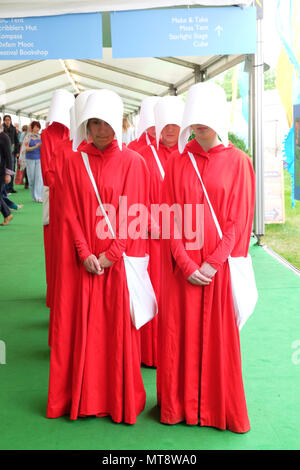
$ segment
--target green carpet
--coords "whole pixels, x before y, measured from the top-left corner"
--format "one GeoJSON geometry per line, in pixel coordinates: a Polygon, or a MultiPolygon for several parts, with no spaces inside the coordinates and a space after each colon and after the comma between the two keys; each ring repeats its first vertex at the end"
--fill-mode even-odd
{"type": "MultiPolygon", "coordinates": [[[[43,241],[41,221],[42,205],[31,201],[29,191],[17,186],[18,193],[11,198],[16,202],[24,204],[23,210],[14,213],[14,219],[8,227],[0,227],[1,252],[0,257],[0,339],[6,348],[6,364],[0,364],[0,450],[63,449],[112,449],[150,449],[154,450],[189,449],[300,449],[300,278],[280,264],[261,248],[252,244],[251,249],[259,291],[259,299],[255,312],[241,332],[241,340],[244,382],[251,428],[249,433],[242,435],[210,428],[203,428],[180,424],[173,426],[159,424],[159,411],[156,406],[155,369],[142,368],[147,397],[146,407],[134,426],[113,423],[110,418],[96,418],[92,417],[70,421],[68,417],[50,420],[45,417],[46,411],[49,367],[48,328],[49,312],[45,305],[45,282],[43,241]]],[[[3,351],[0,361],[4,362],[3,351]]]]}

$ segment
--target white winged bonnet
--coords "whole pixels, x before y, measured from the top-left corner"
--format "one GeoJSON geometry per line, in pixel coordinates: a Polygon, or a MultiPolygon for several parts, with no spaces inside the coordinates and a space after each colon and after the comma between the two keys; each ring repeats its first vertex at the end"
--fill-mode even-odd
{"type": "Polygon", "coordinates": [[[137,140],[139,140],[142,134],[149,128],[153,126],[155,126],[154,107],[159,99],[159,97],[155,96],[149,96],[142,101],[141,105],[138,125],[137,132],[137,140]]]}
{"type": "Polygon", "coordinates": [[[70,109],[70,133],[69,138],[71,142],[74,138],[74,134],[76,130],[75,110],[75,103],[70,109]]]}
{"type": "Polygon", "coordinates": [[[87,124],[89,119],[96,118],[105,121],[111,126],[114,131],[120,150],[122,150],[122,130],[123,108],[123,104],[122,100],[118,94],[110,90],[103,89],[101,90],[94,90],[88,97],[84,107],[79,116],[76,112],[77,131],[87,139],[87,124]]]}
{"type": "Polygon", "coordinates": [[[70,92],[64,89],[59,89],[54,91],[52,95],[50,106],[47,117],[46,122],[48,124],[55,122],[61,123],[69,129],[70,129],[70,109],[74,104],[74,95],[70,92]]]}
{"type": "Polygon", "coordinates": [[[78,95],[75,100],[74,105],[74,111],[70,110],[71,112],[71,122],[73,123],[74,127],[71,132],[73,137],[73,150],[76,151],[81,142],[85,139],[85,130],[83,129],[77,124],[80,120],[85,106],[88,98],[95,90],[85,90],[78,95]]]}
{"type": "Polygon", "coordinates": [[[190,125],[201,124],[212,128],[217,134],[221,140],[224,146],[228,146],[228,136],[229,124],[227,102],[225,92],[221,86],[214,83],[202,82],[194,85],[190,88],[187,94],[182,123],[178,142],[179,152],[182,153],[192,132],[190,125]]]}
{"type": "Polygon", "coordinates": [[[159,148],[159,142],[161,133],[164,127],[169,124],[174,124],[180,127],[182,122],[183,115],[184,109],[184,103],[181,97],[173,96],[166,96],[159,99],[154,108],[155,122],[156,132],[157,148],[159,148]]]}

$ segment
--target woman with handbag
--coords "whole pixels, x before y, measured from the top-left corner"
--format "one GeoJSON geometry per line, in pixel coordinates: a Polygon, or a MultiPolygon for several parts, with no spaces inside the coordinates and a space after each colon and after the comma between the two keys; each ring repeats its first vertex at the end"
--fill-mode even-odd
{"type": "Polygon", "coordinates": [[[228,257],[247,257],[254,212],[255,188],[255,177],[250,158],[228,142],[228,123],[225,92],[217,85],[209,83],[200,83],[192,86],[187,95],[183,120],[179,138],[179,152],[169,160],[166,170],[163,191],[163,201],[170,206],[176,202],[182,209],[182,227],[198,227],[195,240],[190,239],[179,229],[177,221],[173,221],[174,227],[170,240],[163,240],[162,285],[161,309],[159,313],[159,334],[158,403],[161,408],[161,422],[171,424],[183,421],[191,425],[211,426],[239,433],[247,432],[250,428],[246,404],[242,377],[239,332],[235,316],[228,257]],[[198,204],[202,209],[202,217],[198,216],[195,208],[198,204]],[[185,205],[191,205],[195,210],[184,213],[185,205]],[[222,231],[221,239],[216,225],[215,217],[222,231]],[[193,131],[196,138],[187,142],[193,131]]]}
{"type": "Polygon", "coordinates": [[[40,132],[41,126],[38,121],[33,121],[30,126],[31,128],[31,132],[27,134],[24,139],[23,143],[25,147],[26,155],[26,170],[30,189],[32,198],[33,201],[41,203],[43,202],[43,182],[41,170],[40,152],[41,142],[41,137],[40,132]]]}
{"type": "Polygon", "coordinates": [[[138,414],[143,410],[145,403],[145,394],[140,367],[140,355],[137,338],[138,333],[132,323],[130,313],[130,302],[123,255],[144,258],[146,251],[146,235],[148,214],[145,215],[145,237],[137,236],[137,227],[133,229],[135,216],[128,216],[128,210],[138,204],[148,208],[149,176],[144,160],[135,152],[128,150],[122,143],[122,127],[123,105],[121,98],[114,92],[107,90],[98,90],[89,95],[81,116],[77,119],[78,134],[82,135],[82,128],[87,131],[86,139],[92,140],[66,159],[64,171],[65,197],[63,218],[68,225],[77,259],[75,269],[79,271],[76,289],[67,289],[72,279],[63,278],[61,287],[65,294],[60,305],[61,311],[55,315],[53,329],[54,340],[51,349],[50,372],[47,418],[55,418],[69,413],[71,420],[90,415],[99,417],[109,416],[116,422],[135,423],[138,414]],[[108,214],[108,222],[101,209],[102,204],[108,214]],[[108,225],[113,225],[115,237],[111,234],[108,225]]]}

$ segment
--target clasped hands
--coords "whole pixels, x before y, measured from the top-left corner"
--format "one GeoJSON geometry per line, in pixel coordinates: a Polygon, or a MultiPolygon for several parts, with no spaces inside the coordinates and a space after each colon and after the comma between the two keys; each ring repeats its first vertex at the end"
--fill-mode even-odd
{"type": "Polygon", "coordinates": [[[204,262],[199,269],[189,276],[187,280],[192,284],[195,285],[201,286],[205,286],[209,285],[212,281],[212,277],[214,276],[217,271],[217,270],[212,267],[209,263],[205,262],[204,262]]]}
{"type": "Polygon", "coordinates": [[[100,275],[104,273],[104,269],[110,267],[113,263],[106,258],[105,253],[101,253],[98,257],[98,258],[93,254],[92,254],[85,259],[83,263],[87,271],[94,274],[100,275]]]}
{"type": "MultiPolygon", "coordinates": [[[[212,282],[212,278],[217,271],[208,263],[204,262],[198,270],[188,277],[188,280],[191,284],[204,286],[208,285],[212,282]]],[[[83,263],[87,271],[94,274],[100,275],[104,273],[104,269],[110,267],[113,263],[106,258],[105,253],[101,253],[98,258],[93,254],[86,258],[83,263]]]]}

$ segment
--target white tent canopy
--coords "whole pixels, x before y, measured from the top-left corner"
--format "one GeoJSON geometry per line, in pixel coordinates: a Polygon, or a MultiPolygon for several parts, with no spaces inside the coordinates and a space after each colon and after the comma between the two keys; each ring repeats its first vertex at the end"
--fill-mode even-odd
{"type": "MultiPolygon", "coordinates": [[[[254,226],[256,235],[264,235],[263,138],[262,115],[263,71],[262,28],[261,16],[257,18],[257,53],[250,56],[241,55],[145,58],[131,59],[112,59],[112,50],[103,42],[103,60],[88,60],[0,61],[0,112],[5,112],[43,119],[47,114],[52,92],[58,88],[64,88],[75,93],[86,89],[107,88],[114,90],[123,98],[125,114],[137,113],[142,99],[146,96],[155,95],[179,94],[187,90],[193,83],[211,78],[248,58],[248,69],[250,73],[250,140],[256,174],[256,186],[257,200],[254,226]]],[[[112,11],[194,6],[205,7],[237,6],[244,7],[256,4],[255,0],[204,0],[200,1],[190,0],[114,0],[63,0],[51,0],[47,1],[35,0],[12,0],[0,5],[0,19],[5,18],[59,15],[76,13],[105,12],[112,11]]],[[[103,27],[106,21],[105,15],[103,21],[103,27]]]]}
{"type": "Polygon", "coordinates": [[[141,101],[144,97],[153,95],[164,96],[170,94],[181,94],[197,81],[211,78],[244,60],[246,55],[185,57],[113,59],[111,48],[103,48],[103,60],[65,60],[25,61],[0,61],[0,111],[14,114],[42,119],[46,118],[47,113],[53,91],[59,88],[64,88],[74,93],[89,89],[105,88],[114,90],[122,97],[126,115],[134,114],[139,111],[141,101]]]}
{"type": "Polygon", "coordinates": [[[245,7],[251,4],[253,0],[241,0],[237,1],[227,0],[200,0],[202,1],[192,0],[187,1],[181,0],[99,0],[52,0],[46,1],[42,0],[10,0],[0,4],[0,18],[22,17],[45,16],[78,13],[100,12],[111,11],[131,10],[157,8],[180,6],[226,6],[239,5],[245,7]]]}
{"type": "MultiPolygon", "coordinates": [[[[112,53],[110,39],[110,20],[107,11],[112,11],[112,2],[107,0],[52,0],[48,1],[32,0],[13,0],[0,5],[0,18],[13,17],[47,16],[68,13],[104,11],[103,24],[103,36],[107,38],[103,43],[103,60],[0,60],[0,111],[45,120],[53,91],[58,88],[64,88],[75,93],[91,88],[109,88],[119,93],[124,102],[126,115],[138,113],[142,98],[151,95],[164,96],[168,94],[180,94],[187,90],[193,83],[211,78],[244,60],[246,56],[242,55],[178,57],[123,59],[112,59],[112,53]]],[[[193,0],[116,0],[113,4],[113,11],[159,7],[194,6],[230,6],[238,4],[246,8],[253,0],[243,0],[235,2],[231,0],[202,0],[201,2],[193,0]]]]}

